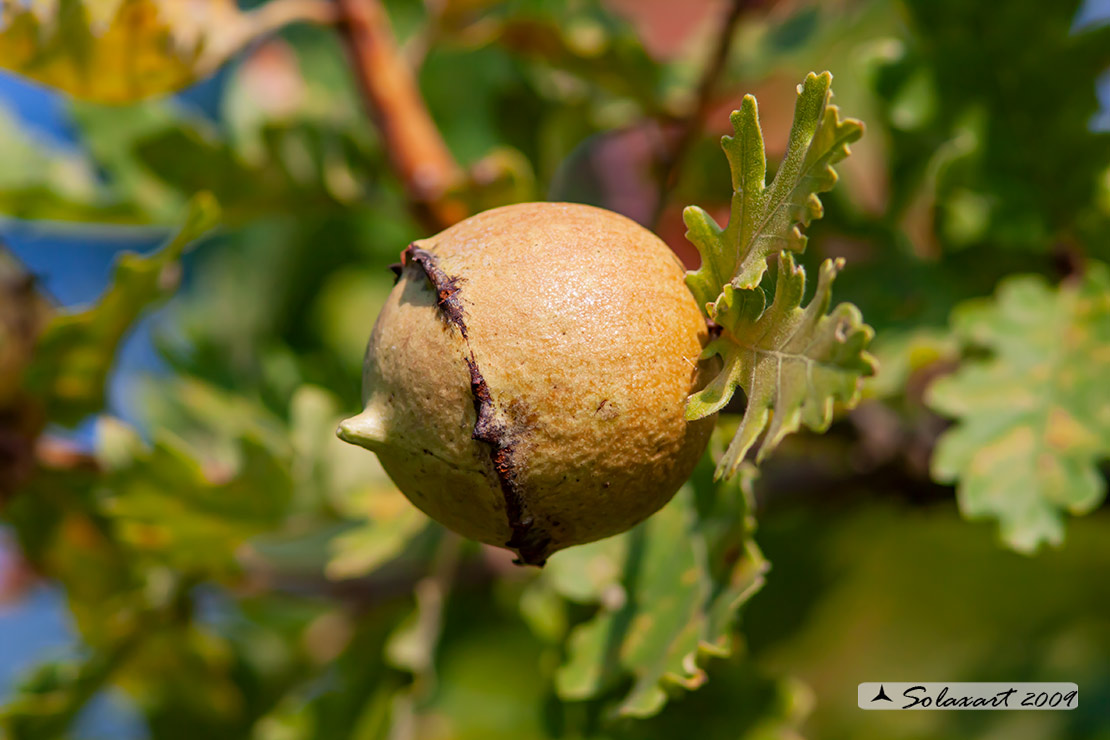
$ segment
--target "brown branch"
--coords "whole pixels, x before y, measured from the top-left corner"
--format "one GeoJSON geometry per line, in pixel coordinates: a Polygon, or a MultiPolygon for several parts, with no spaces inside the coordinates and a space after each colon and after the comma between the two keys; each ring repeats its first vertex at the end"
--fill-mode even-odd
{"type": "Polygon", "coordinates": [[[426,228],[437,232],[467,216],[466,206],[451,194],[451,188],[462,180],[461,169],[451,154],[430,115],[418,89],[414,74],[398,48],[385,10],[379,0],[339,0],[342,28],[366,105],[379,130],[392,167],[401,180],[415,215],[426,228]]]}
{"type": "Polygon", "coordinates": [[[338,14],[334,4],[329,0],[271,0],[250,13],[258,28],[268,31],[275,31],[294,22],[304,22],[322,25],[331,25],[337,22],[338,14]]]}
{"type": "Polygon", "coordinates": [[[677,183],[688,152],[704,128],[712,104],[713,96],[728,59],[739,20],[745,12],[761,4],[765,0],[733,0],[718,32],[715,48],[702,74],[693,105],[685,117],[679,123],[678,133],[673,139],[673,143],[663,154],[660,170],[659,191],[654,222],[657,225],[667,199],[667,194],[677,183]]]}
{"type": "Polygon", "coordinates": [[[1069,236],[1063,236],[1056,241],[1051,250],[1050,256],[1054,266],[1062,281],[1075,281],[1081,279],[1087,268],[1087,255],[1078,240],[1069,236]]]}
{"type": "Polygon", "coordinates": [[[34,446],[34,458],[38,466],[43,469],[58,471],[83,471],[93,473],[101,472],[101,465],[96,456],[65,440],[47,435],[43,435],[36,440],[34,446]]]}

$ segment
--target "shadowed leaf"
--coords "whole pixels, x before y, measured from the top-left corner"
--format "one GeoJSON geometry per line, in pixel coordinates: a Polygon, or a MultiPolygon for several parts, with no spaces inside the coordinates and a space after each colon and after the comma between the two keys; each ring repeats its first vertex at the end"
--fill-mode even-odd
{"type": "MultiPolygon", "coordinates": [[[[634,100],[650,112],[659,109],[660,88],[665,80],[661,68],[645,51],[639,39],[596,4],[584,4],[587,14],[594,15],[592,24],[575,24],[564,10],[537,13],[525,12],[505,19],[495,26],[491,35],[504,48],[539,65],[571,75],[584,85],[604,89],[615,95],[634,100]]],[[[550,10],[560,9],[560,4],[552,4],[550,10]]],[[[579,8],[578,19],[584,15],[579,8]]]]}
{"type": "Polygon", "coordinates": [[[51,308],[43,297],[36,291],[34,279],[28,274],[14,257],[0,243],[0,408],[4,407],[18,395],[20,379],[31,358],[37,336],[50,316],[51,308]]]}
{"type": "Polygon", "coordinates": [[[24,129],[7,109],[0,105],[0,157],[4,164],[0,171],[0,215],[13,218],[118,223],[143,222],[145,218],[137,203],[129,202],[110,186],[98,181],[95,165],[87,155],[76,149],[52,145],[24,129]]]}
{"type": "Polygon", "coordinates": [[[277,213],[296,213],[348,207],[367,195],[366,181],[371,180],[377,163],[375,158],[363,145],[344,132],[303,124],[269,124],[259,132],[262,151],[254,160],[247,160],[227,142],[183,122],[135,143],[134,155],[148,172],[173,189],[188,193],[204,188],[210,189],[220,203],[225,220],[231,224],[277,213]]]}
{"type": "Polygon", "coordinates": [[[889,69],[901,82],[885,113],[898,123],[900,101],[923,81],[928,84],[933,104],[906,129],[896,133],[897,171],[905,174],[894,182],[898,190],[920,182],[911,172],[924,172],[924,199],[936,201],[935,215],[942,246],[950,250],[977,246],[1045,253],[1059,239],[1081,238],[1099,258],[1106,258],[1107,215],[1104,209],[1091,207],[1110,159],[1110,139],[1104,101],[1100,111],[1098,81],[1107,68],[1110,29],[1092,4],[1075,0],[1051,3],[1019,2],[1000,7],[957,0],[910,0],[900,5],[910,32],[904,58],[889,69]],[[991,76],[967,73],[1006,59],[1006,73],[991,76]],[[1046,90],[1046,99],[1032,110],[1027,99],[1028,90],[1046,90]],[[1051,153],[1028,143],[1051,142],[1051,153]],[[976,135],[967,137],[969,120],[976,135]]]}
{"type": "Polygon", "coordinates": [[[0,243],[0,506],[32,474],[35,442],[44,421],[37,404],[27,398],[22,385],[23,374],[30,363],[38,336],[50,317],[51,307],[35,288],[34,280],[0,243]]]}
{"type": "MultiPolygon", "coordinates": [[[[707,678],[699,664],[705,656],[728,656],[732,647],[732,625],[737,609],[761,587],[766,564],[750,536],[754,524],[749,513],[754,468],[747,468],[738,483],[684,487],[667,507],[633,531],[615,539],[581,547],[567,553],[579,556],[564,562],[562,553],[552,558],[544,574],[557,590],[566,581],[564,567],[595,558],[613,559],[612,568],[593,567],[594,573],[619,572],[619,578],[600,588],[601,611],[594,619],[576,628],[568,638],[569,657],[556,675],[556,688],[562,699],[585,700],[610,689],[627,673],[635,679],[632,687],[616,709],[618,715],[644,717],[657,713],[666,701],[668,688],[697,689],[707,678]]],[[[576,588],[568,596],[581,595],[576,588]]]]}
{"type": "Polygon", "coordinates": [[[221,101],[218,125],[175,101],[153,100],[118,109],[78,102],[71,107],[86,146],[114,192],[142,208],[148,221],[170,224],[187,198],[202,189],[211,192],[220,204],[222,223],[233,226],[268,216],[338,211],[365,204],[376,191],[381,163],[371,133],[357,114],[349,90],[332,88],[307,76],[319,67],[308,53],[303,60],[285,45],[275,41],[260,48],[229,72],[221,101]]]}

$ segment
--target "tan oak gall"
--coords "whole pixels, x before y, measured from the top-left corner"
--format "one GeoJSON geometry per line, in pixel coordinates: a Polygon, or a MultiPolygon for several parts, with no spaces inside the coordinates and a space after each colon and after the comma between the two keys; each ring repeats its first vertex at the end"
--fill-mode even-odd
{"type": "Polygon", "coordinates": [[[685,421],[686,396],[698,385],[698,358],[707,333],[705,321],[684,283],[683,269],[668,247],[649,231],[623,216],[586,205],[532,202],[485,211],[405,249],[398,281],[373,327],[365,359],[363,380],[364,412],[340,424],[340,438],[374,451],[397,486],[420,510],[466,537],[517,551],[521,562],[540,565],[554,551],[623,532],[661,508],[689,475],[707,443],[714,420],[685,421]]]}

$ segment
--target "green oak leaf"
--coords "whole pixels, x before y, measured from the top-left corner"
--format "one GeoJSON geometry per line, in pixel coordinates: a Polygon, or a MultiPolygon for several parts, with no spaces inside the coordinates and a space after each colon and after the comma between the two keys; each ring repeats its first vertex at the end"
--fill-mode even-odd
{"type": "Polygon", "coordinates": [[[722,409],[739,386],[747,395],[747,407],[737,433],[718,465],[717,475],[732,475],[765,428],[767,432],[756,457],[759,462],[786,436],[804,426],[815,431],[824,431],[831,423],[835,402],[852,405],[858,400],[862,378],[874,374],[878,366],[866,349],[874,333],[853,304],[841,303],[830,312],[832,283],[843,261],[827,260],[821,265],[816,293],[804,310],[801,306],[805,288],[805,274],[788,252],[780,252],[774,303],[767,307],[762,289],[740,290],[727,286],[709,315],[721,328],[721,335],[706,346],[702,358],[720,355],[725,367],[706,387],[688,398],[687,418],[704,418],[722,409]]]}
{"type": "Polygon", "coordinates": [[[755,97],[746,95],[739,110],[730,116],[735,135],[723,137],[722,144],[732,172],[733,192],[729,222],[723,230],[705,210],[691,205],[684,210],[687,236],[701,255],[701,268],[687,274],[686,282],[701,306],[716,302],[726,284],[742,290],[757,287],[766,269],[766,260],[780,250],[803,251],[807,240],[800,230],[822,216],[823,208],[817,194],[831,189],[838,179],[832,165],[849,155],[849,144],[862,136],[863,124],[853,119],[840,120],[838,107],[831,104],[831,73],[809,74],[799,87],[787,152],[771,184],[766,186],[766,158],[755,97]]]}
{"type": "Polygon", "coordinates": [[[292,438],[303,470],[305,461],[312,461],[311,475],[331,506],[341,515],[356,525],[331,538],[329,545],[329,559],[325,567],[326,577],[337,580],[363,577],[402,555],[411,542],[429,527],[429,518],[410,503],[391,481],[375,455],[360,454],[362,450],[341,442],[332,432],[344,416],[334,396],[310,385],[297,390],[292,403],[292,438]]]}
{"type": "Polygon", "coordinates": [[[0,215],[13,218],[112,223],[132,223],[146,220],[138,204],[128,201],[118,189],[100,180],[96,164],[87,154],[75,149],[49,142],[22,125],[13,111],[0,104],[0,159],[5,164],[0,170],[0,215]]]}
{"type": "Polygon", "coordinates": [[[0,67],[83,99],[104,104],[126,104],[150,96],[172,93],[210,74],[250,42],[293,21],[327,21],[334,15],[328,3],[311,0],[273,0],[250,12],[241,12],[234,0],[208,0],[199,4],[190,0],[56,0],[52,2],[5,1],[0,9],[0,67]]]}
{"type": "Polygon", "coordinates": [[[172,126],[136,141],[132,153],[145,174],[152,176],[168,189],[189,193],[201,188],[210,189],[221,205],[225,223],[237,224],[276,213],[290,214],[342,208],[366,199],[377,161],[375,156],[349,132],[307,122],[266,123],[258,132],[258,157],[249,161],[228,141],[212,136],[201,126],[195,126],[182,119],[172,126]]]}
{"type": "Polygon", "coordinates": [[[101,510],[113,525],[116,538],[136,553],[185,573],[220,578],[237,574],[237,551],[250,537],[272,530],[284,519],[293,490],[288,454],[281,455],[260,439],[249,435],[240,440],[238,465],[232,468],[206,463],[194,456],[181,439],[169,432],[160,432],[149,448],[134,430],[106,416],[98,425],[98,458],[106,474],[101,486],[101,510]]]}
{"type": "Polygon", "coordinates": [[[927,400],[932,409],[957,420],[956,425],[940,437],[932,461],[933,476],[941,482],[958,482],[958,498],[963,513],[970,518],[997,518],[1004,542],[1018,551],[1032,553],[1043,543],[1059,545],[1064,537],[1063,511],[1078,515],[1093,510],[1106,495],[1106,482],[1097,467],[1098,461],[1110,458],[1110,271],[1104,263],[1091,262],[1082,278],[1054,289],[1038,276],[1013,276],[1001,284],[994,299],[966,302],[953,313],[953,329],[964,344],[991,351],[991,358],[967,360],[956,373],[936,380],[929,389],[927,400]]]}
{"type": "Polygon", "coordinates": [[[379,488],[366,490],[359,497],[359,503],[366,510],[357,512],[364,520],[355,527],[336,536],[330,543],[331,556],[325,571],[328,578],[338,580],[363,576],[374,571],[399,556],[416,536],[428,528],[429,521],[421,512],[410,505],[406,506],[402,495],[386,481],[377,481],[379,488]]]}
{"type": "MultiPolygon", "coordinates": [[[[253,97],[262,94],[243,83],[245,73],[232,74],[222,109],[242,117],[231,134],[171,100],[148,100],[121,109],[74,101],[70,108],[94,167],[106,183],[99,188],[120,204],[112,206],[53,208],[47,213],[93,221],[133,221],[170,224],[190,196],[200,190],[210,191],[221,205],[221,222],[232,227],[267,216],[330,212],[364,203],[379,192],[376,184],[380,158],[362,120],[352,121],[338,114],[329,117],[300,111],[277,117],[264,111],[244,112],[253,97]]],[[[19,216],[26,200],[22,190],[7,195],[3,187],[8,179],[0,174],[0,213],[6,209],[19,216]]],[[[330,113],[337,107],[333,97],[314,96],[314,103],[330,113]]],[[[67,192],[54,186],[58,197],[67,192]]],[[[0,149],[5,144],[0,126],[0,149]]],[[[28,157],[15,158],[17,164],[28,157]]]]}
{"type": "MultiPolygon", "coordinates": [[[[593,574],[615,573],[620,575],[607,585],[595,584],[602,607],[593,619],[575,628],[568,639],[569,657],[556,674],[556,691],[566,701],[592,698],[615,686],[625,674],[632,674],[633,686],[615,710],[621,716],[647,717],[656,713],[665,705],[668,688],[694,689],[705,683],[706,673],[699,664],[705,656],[727,656],[732,650],[732,623],[737,610],[761,587],[767,564],[751,537],[754,521],[750,514],[754,468],[748,466],[737,483],[713,485],[707,478],[685,486],[666,508],[624,536],[567,551],[575,555],[565,562],[572,568],[583,562],[611,559],[613,568],[594,562],[593,574]]],[[[553,557],[543,575],[559,590],[563,553],[553,557]]],[[[580,595],[575,587],[566,596],[580,595]]]]}
{"type": "Polygon", "coordinates": [[[183,227],[160,249],[149,256],[126,252],[119,256],[111,284],[95,305],[82,312],[56,314],[41,334],[32,363],[26,374],[26,386],[43,400],[51,422],[74,425],[102,406],[105,382],[113,363],[117,347],[140,314],[153,304],[168,297],[178,282],[178,261],[186,248],[214,226],[219,211],[215,201],[207,192],[193,198],[183,227]]]}

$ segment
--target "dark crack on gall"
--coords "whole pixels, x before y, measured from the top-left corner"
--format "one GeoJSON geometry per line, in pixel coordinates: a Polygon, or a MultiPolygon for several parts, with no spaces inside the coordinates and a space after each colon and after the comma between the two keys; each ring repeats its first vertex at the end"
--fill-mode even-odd
{"type": "Polygon", "coordinates": [[[412,244],[402,254],[402,265],[417,264],[424,272],[436,293],[437,306],[445,320],[459,330],[464,340],[468,339],[461,300],[459,296],[459,277],[449,275],[439,266],[437,258],[430,252],[412,244]]]}
{"type": "Polygon", "coordinates": [[[500,444],[505,437],[505,430],[494,414],[492,398],[488,385],[482,375],[472,354],[465,359],[470,377],[471,390],[476,417],[472,438],[492,445],[500,444]]]}
{"type": "Polygon", "coordinates": [[[469,354],[465,359],[469,371],[471,391],[476,417],[472,438],[489,446],[489,457],[505,502],[507,518],[512,534],[505,546],[518,552],[517,564],[544,566],[551,538],[541,527],[534,526],[534,519],[528,511],[517,478],[511,435],[496,414],[489,386],[482,374],[470,346],[459,290],[460,278],[447,274],[439,265],[435,254],[411,244],[402,254],[402,262],[405,266],[414,263],[422,269],[437,296],[437,306],[444,320],[458,330],[466,343],[469,354]]]}

